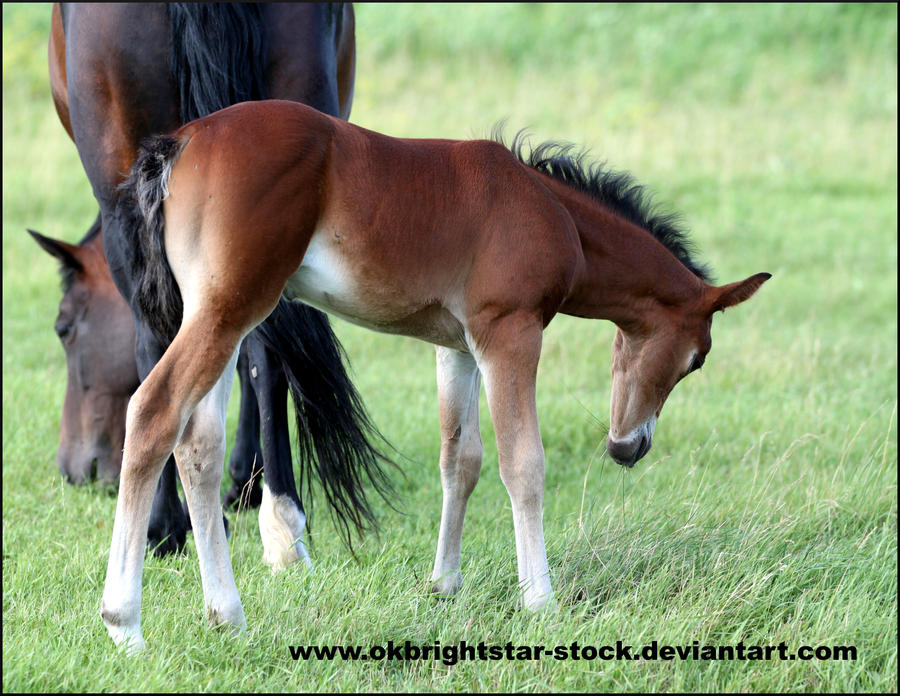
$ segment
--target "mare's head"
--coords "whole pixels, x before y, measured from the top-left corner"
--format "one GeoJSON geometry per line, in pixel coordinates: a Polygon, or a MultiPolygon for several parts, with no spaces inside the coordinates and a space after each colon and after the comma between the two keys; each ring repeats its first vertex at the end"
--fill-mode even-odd
{"type": "Polygon", "coordinates": [[[139,384],[135,355],[135,328],[130,310],[113,283],[103,252],[98,220],[80,246],[51,239],[29,229],[36,242],[59,261],[64,293],[54,327],[65,351],[68,375],[64,401],[57,461],[61,473],[69,482],[80,484],[96,478],[109,483],[116,482],[121,468],[127,402],[139,384]]]}
{"type": "Polygon", "coordinates": [[[749,299],[771,275],[767,273],[759,273],[742,281],[718,287],[702,283],[702,290],[689,301],[673,305],[655,303],[640,322],[618,327],[613,348],[610,427],[606,450],[617,463],[630,467],[649,451],[656,423],[668,395],[679,381],[702,366],[711,348],[711,326],[713,314],[749,299]]]}

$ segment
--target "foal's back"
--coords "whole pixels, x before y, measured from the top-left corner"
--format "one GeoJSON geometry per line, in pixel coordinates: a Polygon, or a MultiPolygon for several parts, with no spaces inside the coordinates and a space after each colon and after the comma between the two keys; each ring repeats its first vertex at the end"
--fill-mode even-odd
{"type": "MultiPolygon", "coordinates": [[[[177,135],[188,139],[171,179],[172,203],[166,203],[167,226],[194,230],[208,239],[200,244],[209,256],[208,269],[225,268],[235,256],[248,260],[239,272],[254,274],[263,285],[279,281],[290,295],[372,329],[409,335],[456,348],[470,347],[469,319],[488,310],[537,312],[547,324],[570,289],[581,250],[571,217],[534,173],[497,142],[396,139],[335,119],[294,102],[264,101],[237,105],[185,126],[177,135]]],[[[198,248],[167,235],[170,256],[177,256],[179,243],[193,258],[198,248]]]]}

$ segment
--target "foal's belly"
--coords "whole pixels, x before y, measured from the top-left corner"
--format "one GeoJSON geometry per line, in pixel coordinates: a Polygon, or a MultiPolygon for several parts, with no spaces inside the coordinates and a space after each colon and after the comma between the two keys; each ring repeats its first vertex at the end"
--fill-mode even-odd
{"type": "Polygon", "coordinates": [[[468,350],[465,328],[460,320],[436,298],[427,299],[412,297],[405,289],[402,277],[383,272],[379,281],[363,281],[339,251],[328,231],[320,230],[314,234],[300,267],[288,280],[282,295],[291,300],[299,300],[328,313],[365,328],[384,333],[405,335],[459,350],[468,350]]]}

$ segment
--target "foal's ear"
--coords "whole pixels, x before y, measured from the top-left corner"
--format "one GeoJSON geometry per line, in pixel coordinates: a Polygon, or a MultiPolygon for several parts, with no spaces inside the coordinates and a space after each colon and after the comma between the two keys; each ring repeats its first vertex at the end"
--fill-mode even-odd
{"type": "Polygon", "coordinates": [[[59,260],[63,267],[70,268],[76,271],[81,271],[83,267],[82,263],[77,259],[78,247],[59,240],[55,240],[47,237],[31,229],[26,229],[34,239],[45,251],[59,260]]]}
{"type": "Polygon", "coordinates": [[[760,287],[765,281],[772,277],[770,273],[763,273],[754,274],[745,280],[713,288],[710,314],[736,305],[750,298],[760,287]]]}

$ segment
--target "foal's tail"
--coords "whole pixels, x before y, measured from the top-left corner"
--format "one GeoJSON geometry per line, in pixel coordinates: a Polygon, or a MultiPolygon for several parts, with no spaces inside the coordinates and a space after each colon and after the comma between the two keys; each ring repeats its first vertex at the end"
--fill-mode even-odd
{"type": "Polygon", "coordinates": [[[168,182],[172,169],[186,142],[170,135],[151,137],[143,142],[139,156],[126,180],[119,188],[122,193],[116,214],[124,218],[123,231],[135,237],[129,240],[135,250],[132,272],[135,281],[133,306],[137,308],[158,340],[166,347],[172,342],[181,324],[183,309],[182,297],[168,261],[164,245],[164,220],[162,203],[168,194],[168,182]]]}
{"type": "MultiPolygon", "coordinates": [[[[285,372],[296,408],[301,490],[306,492],[307,506],[311,503],[310,491],[312,479],[319,479],[339,533],[352,550],[352,526],[360,534],[368,529],[378,530],[376,520],[363,485],[368,481],[389,504],[393,491],[383,465],[392,464],[371,441],[390,446],[370,420],[343,364],[344,351],[323,313],[308,306],[281,300],[272,315],[255,329],[267,347],[277,355],[285,372]]],[[[137,237],[131,240],[135,249],[135,305],[163,346],[169,346],[181,324],[183,308],[182,297],[166,257],[162,201],[168,194],[168,178],[186,142],[165,134],[147,140],[122,189],[118,213],[133,220],[122,227],[137,237]]]]}

